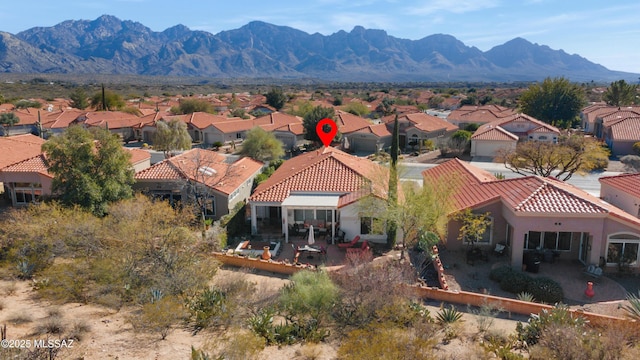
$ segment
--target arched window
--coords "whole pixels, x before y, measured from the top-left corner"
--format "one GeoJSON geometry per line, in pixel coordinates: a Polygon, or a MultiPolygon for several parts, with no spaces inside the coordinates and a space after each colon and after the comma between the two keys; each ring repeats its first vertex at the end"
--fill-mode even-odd
{"type": "Polygon", "coordinates": [[[640,242],[640,235],[629,233],[616,233],[608,236],[606,259],[608,265],[613,265],[638,266],[640,242]]]}

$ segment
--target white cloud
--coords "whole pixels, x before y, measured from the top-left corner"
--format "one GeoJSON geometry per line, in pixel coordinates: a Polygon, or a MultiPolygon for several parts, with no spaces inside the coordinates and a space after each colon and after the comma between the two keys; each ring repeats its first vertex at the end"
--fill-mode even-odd
{"type": "Polygon", "coordinates": [[[497,0],[486,0],[482,1],[474,0],[459,0],[455,2],[452,2],[448,0],[433,0],[427,1],[423,5],[413,6],[406,9],[412,15],[423,15],[441,12],[448,12],[457,14],[476,11],[490,8],[494,8],[498,6],[500,2],[497,0]]]}

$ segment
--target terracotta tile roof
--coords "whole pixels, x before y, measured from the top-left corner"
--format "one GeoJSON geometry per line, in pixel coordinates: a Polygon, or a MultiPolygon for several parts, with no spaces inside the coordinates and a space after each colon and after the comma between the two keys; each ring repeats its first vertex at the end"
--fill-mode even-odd
{"type": "Polygon", "coordinates": [[[598,118],[602,119],[603,125],[604,127],[612,123],[626,118],[633,117],[640,117],[640,111],[624,110],[619,110],[607,114],[603,116],[599,116],[598,118]]]}
{"type": "Polygon", "coordinates": [[[611,132],[611,137],[613,140],[634,141],[640,141],[640,115],[638,116],[625,118],[612,123],[608,124],[611,132]]]}
{"type": "Polygon", "coordinates": [[[130,161],[134,165],[151,158],[151,155],[149,151],[144,150],[136,148],[124,148],[126,149],[130,152],[131,156],[130,161]]]}
{"type": "Polygon", "coordinates": [[[366,128],[358,131],[359,132],[366,132],[371,133],[381,138],[383,137],[392,136],[392,134],[388,129],[386,124],[377,124],[375,125],[370,125],[366,128]]]}
{"type": "Polygon", "coordinates": [[[597,117],[604,115],[609,114],[618,110],[617,107],[605,106],[601,107],[594,108],[586,114],[586,118],[588,123],[594,123],[597,117]]]}
{"type": "MultiPolygon", "coordinates": [[[[184,115],[178,116],[181,120],[201,130],[218,123],[221,123],[230,121],[230,118],[218,115],[211,114],[203,112],[193,112],[195,113],[184,115]]],[[[175,118],[174,116],[170,118],[175,118]]]]}
{"type": "Polygon", "coordinates": [[[42,153],[41,148],[42,144],[46,141],[32,134],[24,134],[26,135],[21,135],[6,137],[0,137],[0,170],[7,166],[24,160],[33,157],[42,153]]]}
{"type": "Polygon", "coordinates": [[[343,134],[347,134],[353,132],[363,129],[372,124],[369,121],[359,116],[340,110],[336,111],[336,117],[335,121],[338,126],[338,131],[343,134]]]}
{"type": "Polygon", "coordinates": [[[254,119],[256,126],[259,126],[266,131],[287,131],[297,135],[302,135],[304,132],[304,128],[302,124],[303,120],[301,117],[278,112],[274,112],[254,119]]]}
{"type": "Polygon", "coordinates": [[[38,111],[42,112],[41,113],[41,120],[43,115],[47,113],[47,112],[40,109],[32,108],[25,109],[19,109],[14,111],[14,113],[20,120],[17,125],[30,125],[37,124],[38,120],[38,111]]]}
{"type": "Polygon", "coordinates": [[[77,118],[86,113],[86,111],[78,109],[67,109],[65,110],[48,113],[41,117],[42,127],[48,129],[64,129],[70,126],[77,118]]]}
{"type": "Polygon", "coordinates": [[[538,133],[552,133],[559,134],[559,132],[549,128],[549,127],[544,126],[540,126],[540,127],[535,128],[528,131],[527,134],[538,133]]]}
{"type": "Polygon", "coordinates": [[[519,113],[495,120],[489,123],[481,125],[472,136],[472,139],[477,140],[504,140],[502,141],[512,140],[514,136],[517,141],[518,137],[517,134],[504,129],[511,124],[521,123],[532,124],[536,127],[535,128],[521,134],[525,135],[536,132],[546,132],[558,134],[560,133],[559,129],[555,127],[545,123],[525,114],[519,113]]]}
{"type": "Polygon", "coordinates": [[[640,198],[640,174],[636,173],[634,174],[624,174],[620,175],[603,177],[599,178],[599,182],[602,184],[606,184],[638,198],[640,198]]]}
{"type": "Polygon", "coordinates": [[[419,113],[406,114],[399,117],[399,119],[406,118],[413,126],[422,131],[429,132],[437,131],[443,129],[447,131],[454,131],[459,128],[455,125],[450,123],[444,119],[421,112],[417,112],[419,113]]]}
{"type": "Polygon", "coordinates": [[[543,213],[601,213],[605,212],[603,208],[596,205],[558,187],[550,184],[552,183],[543,181],[540,187],[514,208],[516,212],[543,213]]]}
{"type": "Polygon", "coordinates": [[[569,184],[553,178],[546,178],[535,176],[530,176],[504,180],[482,181],[468,171],[473,165],[465,164],[458,160],[453,160],[422,172],[425,182],[434,181],[444,175],[457,179],[461,182],[460,188],[453,197],[458,211],[465,208],[481,206],[501,199],[504,205],[516,213],[529,214],[563,215],[580,214],[592,215],[607,214],[634,224],[640,227],[640,220],[586,192],[569,184]]]}
{"type": "Polygon", "coordinates": [[[198,149],[193,149],[176,156],[162,161],[136,174],[135,179],[143,182],[169,180],[173,181],[184,180],[191,180],[205,185],[210,188],[225,194],[229,195],[243,183],[248,180],[262,168],[262,163],[249,158],[243,158],[232,164],[226,163],[226,157],[213,151],[198,149]]]}
{"type": "Polygon", "coordinates": [[[48,165],[45,158],[44,154],[40,154],[30,158],[22,161],[12,165],[6,167],[1,171],[4,173],[38,173],[47,177],[52,178],[54,177],[48,171],[48,165]]]}
{"type": "Polygon", "coordinates": [[[499,126],[483,126],[482,128],[478,128],[474,134],[472,135],[471,140],[479,140],[502,141],[518,141],[519,137],[505,130],[499,126]]]}
{"type": "MultiPolygon", "coordinates": [[[[331,147],[322,148],[324,149],[303,154],[286,161],[273,173],[271,177],[257,187],[249,200],[256,202],[282,202],[293,192],[320,192],[333,193],[345,195],[362,191],[370,183],[368,179],[388,173],[387,169],[365,158],[358,158],[331,147]]],[[[364,193],[349,195],[341,200],[342,204],[352,203],[364,193]]],[[[383,197],[382,191],[378,190],[380,194],[383,197]]]]}
{"type": "MultiPolygon", "coordinates": [[[[46,155],[42,153],[9,166],[3,169],[2,172],[21,173],[38,173],[53,179],[53,175],[48,172],[48,163],[46,159],[46,155]]],[[[130,163],[134,165],[145,160],[150,158],[151,156],[149,152],[144,150],[132,148],[123,148],[131,153],[130,163]]]]}
{"type": "Polygon", "coordinates": [[[463,122],[486,123],[503,117],[512,115],[514,114],[514,110],[504,107],[496,105],[489,105],[479,106],[465,105],[458,109],[454,110],[448,115],[447,120],[463,122]]]}
{"type": "Polygon", "coordinates": [[[138,125],[143,121],[141,117],[127,113],[118,111],[99,111],[97,112],[88,112],[78,118],[78,121],[84,121],[86,126],[107,127],[110,129],[116,129],[132,127],[138,125]]]}

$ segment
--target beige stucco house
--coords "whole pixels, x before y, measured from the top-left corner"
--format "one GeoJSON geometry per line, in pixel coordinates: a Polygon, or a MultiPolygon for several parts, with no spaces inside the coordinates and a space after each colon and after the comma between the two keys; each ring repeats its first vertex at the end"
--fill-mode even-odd
{"type": "Polygon", "coordinates": [[[134,188],[154,198],[168,201],[174,204],[181,202],[193,202],[195,197],[199,197],[204,205],[205,218],[218,219],[227,214],[239,203],[244,201],[250,196],[254,178],[261,172],[263,164],[250,158],[243,158],[233,163],[228,163],[226,157],[214,151],[199,149],[193,149],[178,155],[164,160],[136,174],[134,188]]]}
{"type": "MultiPolygon", "coordinates": [[[[376,233],[372,224],[374,219],[362,215],[358,203],[363,197],[372,193],[372,178],[388,177],[388,171],[383,167],[367,159],[353,156],[332,147],[326,147],[320,150],[303,154],[286,161],[273,173],[271,177],[257,187],[247,202],[250,206],[252,234],[274,233],[284,235],[287,242],[295,229],[305,229],[312,225],[326,234],[327,238],[335,241],[339,230],[345,233],[345,238],[350,240],[357,236],[364,240],[383,243],[387,236],[383,233],[376,233]]],[[[386,196],[384,191],[373,186],[373,193],[378,199],[386,196]]]]}
{"type": "MultiPolygon", "coordinates": [[[[490,251],[499,243],[507,244],[507,255],[512,266],[518,268],[522,266],[525,253],[530,252],[552,254],[562,260],[578,261],[586,265],[599,265],[610,271],[622,265],[634,271],[640,271],[640,219],[580,189],[556,179],[531,176],[505,180],[499,180],[489,173],[460,160],[455,159],[423,172],[425,183],[453,177],[459,181],[454,201],[456,210],[470,209],[476,213],[489,212],[491,221],[484,238],[478,245],[490,251]]],[[[460,224],[450,220],[446,240],[447,248],[455,250],[468,246],[457,239],[460,224]]]]}

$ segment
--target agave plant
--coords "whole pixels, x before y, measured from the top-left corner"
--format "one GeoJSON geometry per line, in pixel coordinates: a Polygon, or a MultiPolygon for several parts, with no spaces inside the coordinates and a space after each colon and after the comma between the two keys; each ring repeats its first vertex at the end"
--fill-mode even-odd
{"type": "Polygon", "coordinates": [[[442,310],[437,313],[436,317],[439,323],[442,324],[452,324],[458,321],[462,318],[462,313],[459,311],[452,305],[450,308],[443,308],[442,310]]]}
{"type": "Polygon", "coordinates": [[[152,304],[157,302],[161,300],[164,296],[164,293],[160,290],[155,288],[150,290],[151,296],[151,302],[152,304]]]}
{"type": "Polygon", "coordinates": [[[535,298],[534,297],[531,293],[527,292],[521,292],[517,294],[517,299],[521,301],[531,302],[535,302],[535,298]]]}
{"type": "Polygon", "coordinates": [[[624,305],[623,308],[627,313],[627,315],[631,318],[636,320],[640,320],[640,289],[638,292],[638,296],[632,293],[628,293],[627,295],[627,299],[629,303],[628,305],[624,305]]]}
{"type": "Polygon", "coordinates": [[[19,261],[16,267],[18,272],[18,277],[21,279],[30,279],[33,275],[36,266],[27,260],[22,260],[20,261],[19,261]]]}

